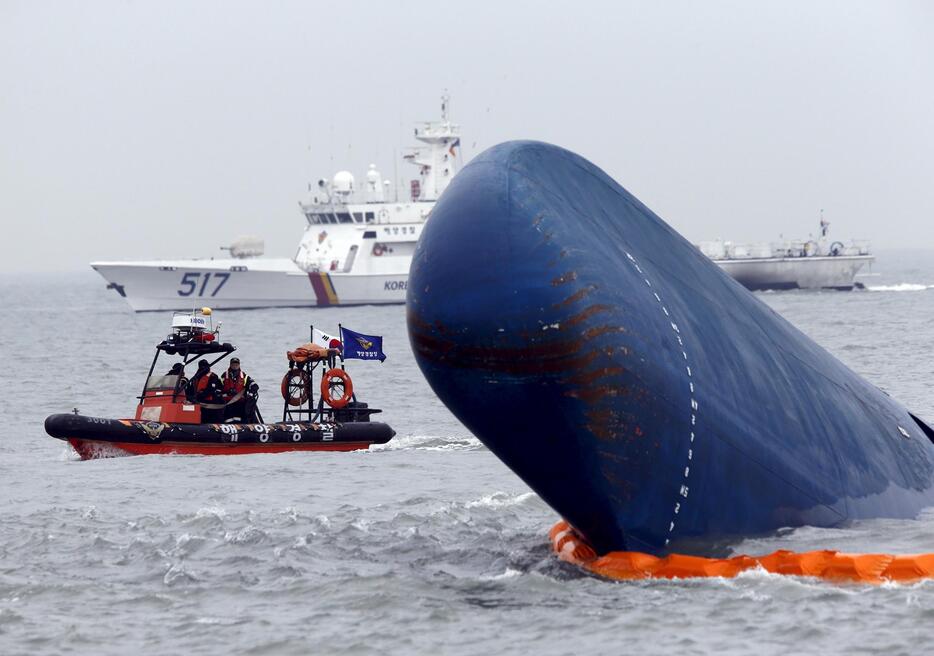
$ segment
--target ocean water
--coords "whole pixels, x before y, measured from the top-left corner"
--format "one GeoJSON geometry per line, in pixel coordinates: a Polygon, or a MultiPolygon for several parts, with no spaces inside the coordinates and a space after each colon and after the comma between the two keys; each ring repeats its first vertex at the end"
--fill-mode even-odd
{"type": "MultiPolygon", "coordinates": [[[[601,653],[919,653],[934,639],[934,583],[874,586],[839,584],[750,572],[732,580],[606,582],[555,559],[546,536],[558,516],[455,420],[428,389],[409,351],[402,307],[218,312],[223,338],[239,345],[243,366],[262,386],[261,408],[269,421],[281,413],[277,384],[285,369],[284,351],[306,341],[309,323],[333,331],[338,324],[385,335],[386,364],[349,362],[356,389],[399,433],[392,443],[367,452],[216,457],[151,456],[80,462],[65,444],[44,435],[44,416],[77,408],[86,415],[128,416],[157,342],[169,331],[167,313],[135,314],[94,275],[0,275],[0,360],[5,374],[0,404],[0,654],[166,654],[601,653]]],[[[930,380],[934,371],[934,252],[881,253],[864,292],[767,292],[758,296],[836,355],[926,419],[934,419],[930,380]]],[[[912,521],[875,520],[836,529],[801,528],[731,545],[735,553],[765,554],[775,549],[835,548],[857,552],[934,552],[934,511],[912,521]]]]}

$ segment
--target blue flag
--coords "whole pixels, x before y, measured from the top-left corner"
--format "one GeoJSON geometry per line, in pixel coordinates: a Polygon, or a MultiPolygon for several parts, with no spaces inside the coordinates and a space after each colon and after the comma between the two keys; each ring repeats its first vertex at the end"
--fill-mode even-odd
{"type": "Polygon", "coordinates": [[[386,357],[382,350],[382,337],[367,335],[355,332],[341,326],[341,335],[343,346],[343,358],[348,359],[377,360],[384,361],[386,357]]]}

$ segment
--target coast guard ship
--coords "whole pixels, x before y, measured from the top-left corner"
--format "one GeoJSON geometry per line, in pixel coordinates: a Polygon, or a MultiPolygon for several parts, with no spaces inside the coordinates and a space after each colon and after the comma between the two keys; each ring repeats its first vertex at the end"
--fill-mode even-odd
{"type": "Polygon", "coordinates": [[[136,311],[181,310],[208,303],[214,308],[257,308],[404,303],[409,267],[416,243],[435,202],[457,171],[460,163],[460,126],[450,121],[450,98],[442,95],[440,121],[427,122],[416,127],[414,136],[421,144],[403,157],[419,168],[419,178],[411,181],[409,201],[388,200],[390,184],[371,163],[362,190],[358,189],[353,174],[340,170],[331,180],[319,180],[308,202],[299,204],[308,224],[293,258],[262,258],[264,244],[260,238],[242,238],[228,247],[229,257],[156,261],[101,261],[90,264],[136,311]]]}
{"type": "Polygon", "coordinates": [[[698,249],[749,290],[825,289],[850,290],[861,285],[854,280],[856,276],[864,266],[871,266],[875,259],[867,242],[854,240],[848,243],[832,240],[829,235],[830,223],[821,216],[819,237],[815,239],[786,241],[770,244],[741,244],[720,240],[699,242],[698,249]]]}

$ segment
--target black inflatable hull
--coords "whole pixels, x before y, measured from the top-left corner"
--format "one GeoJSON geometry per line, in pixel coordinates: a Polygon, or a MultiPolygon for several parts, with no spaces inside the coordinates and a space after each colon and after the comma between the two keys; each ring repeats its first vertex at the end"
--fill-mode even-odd
{"type": "Polygon", "coordinates": [[[45,419],[45,430],[50,436],[69,442],[83,459],[132,455],[160,454],[225,455],[295,451],[348,451],[365,449],[374,444],[383,444],[392,439],[396,432],[386,424],[378,422],[312,423],[305,422],[261,424],[183,424],[93,417],[71,414],[54,414],[45,419]]]}

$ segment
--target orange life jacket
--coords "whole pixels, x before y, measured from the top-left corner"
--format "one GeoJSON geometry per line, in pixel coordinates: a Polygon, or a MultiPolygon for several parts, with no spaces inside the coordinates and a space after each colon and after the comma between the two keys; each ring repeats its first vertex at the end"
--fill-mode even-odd
{"type": "Polygon", "coordinates": [[[201,392],[205,390],[209,385],[212,377],[216,378],[216,375],[211,372],[207,372],[198,379],[196,386],[196,391],[201,392]]]}
{"type": "Polygon", "coordinates": [[[223,393],[226,395],[232,396],[242,391],[246,385],[247,377],[240,369],[237,376],[232,375],[228,376],[229,370],[222,373],[223,385],[223,393]]]}

